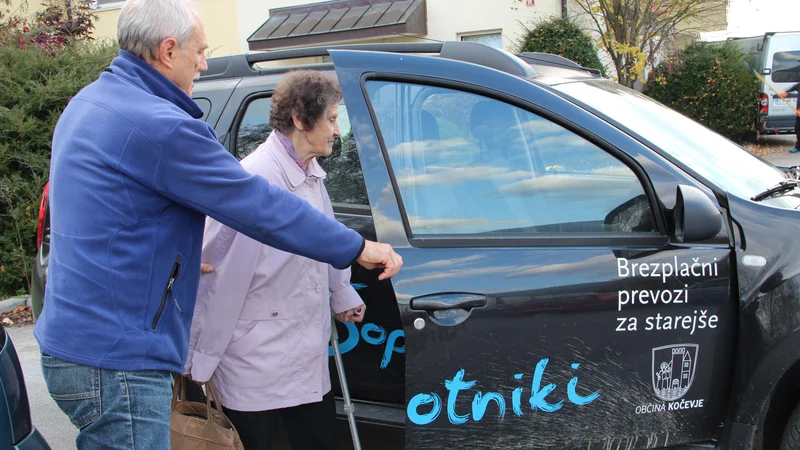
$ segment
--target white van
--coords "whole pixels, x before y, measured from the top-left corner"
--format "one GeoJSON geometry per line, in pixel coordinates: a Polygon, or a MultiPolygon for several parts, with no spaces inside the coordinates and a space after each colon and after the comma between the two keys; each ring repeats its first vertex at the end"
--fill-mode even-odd
{"type": "Polygon", "coordinates": [[[800,32],[769,32],[762,36],[743,38],[730,38],[729,40],[735,42],[745,53],[753,58],[755,62],[755,68],[765,79],[767,83],[760,82],[760,100],[757,118],[757,131],[762,134],[793,133],[796,119],[795,109],[798,101],[798,92],[791,92],[786,100],[795,107],[790,106],[777,96],[777,92],[784,91],[800,81],[800,32]]]}

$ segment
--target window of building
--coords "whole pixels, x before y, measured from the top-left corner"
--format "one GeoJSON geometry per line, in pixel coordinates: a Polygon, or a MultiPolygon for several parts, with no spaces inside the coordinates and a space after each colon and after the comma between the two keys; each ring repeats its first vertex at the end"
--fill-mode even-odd
{"type": "Polygon", "coordinates": [[[633,171],[614,156],[574,133],[549,120],[507,103],[462,91],[407,83],[370,81],[367,86],[412,235],[473,235],[514,236],[541,233],[653,233],[655,229],[649,202],[642,186],[633,171]]]}
{"type": "Polygon", "coordinates": [[[95,0],[95,9],[103,10],[108,9],[114,9],[121,8],[124,4],[125,0],[95,0]]]}
{"type": "MultiPolygon", "coordinates": [[[[341,132],[341,138],[334,144],[334,148],[330,157],[317,159],[327,174],[325,184],[332,202],[336,204],[355,205],[369,205],[365,184],[355,141],[346,109],[343,102],[339,104],[339,112],[338,121],[341,132]]],[[[266,140],[272,130],[269,124],[271,97],[261,97],[253,100],[245,106],[246,110],[237,128],[234,153],[238,159],[242,159],[251,153],[266,140]]]]}
{"type": "Polygon", "coordinates": [[[478,34],[470,34],[461,36],[461,41],[470,42],[474,42],[484,44],[492,47],[501,49],[503,48],[502,41],[502,37],[501,32],[497,32],[478,34]]]}

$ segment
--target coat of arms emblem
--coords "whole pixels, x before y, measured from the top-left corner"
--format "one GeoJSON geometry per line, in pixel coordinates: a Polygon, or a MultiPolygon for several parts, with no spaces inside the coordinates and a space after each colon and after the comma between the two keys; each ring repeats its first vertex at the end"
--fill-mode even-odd
{"type": "Polygon", "coordinates": [[[682,398],[688,391],[694,380],[699,344],[675,344],[652,348],[652,376],[654,391],[657,397],[665,401],[673,401],[682,398]]]}

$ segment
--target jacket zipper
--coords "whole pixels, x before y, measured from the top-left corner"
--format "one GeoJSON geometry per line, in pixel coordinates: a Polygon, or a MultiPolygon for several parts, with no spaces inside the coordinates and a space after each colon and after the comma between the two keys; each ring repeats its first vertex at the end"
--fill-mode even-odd
{"type": "Polygon", "coordinates": [[[164,290],[159,307],[153,320],[151,328],[155,330],[165,307],[168,295],[173,295],[172,290],[174,283],[179,276],[182,259],[181,255],[178,255],[172,268],[168,282],[164,290]]]}

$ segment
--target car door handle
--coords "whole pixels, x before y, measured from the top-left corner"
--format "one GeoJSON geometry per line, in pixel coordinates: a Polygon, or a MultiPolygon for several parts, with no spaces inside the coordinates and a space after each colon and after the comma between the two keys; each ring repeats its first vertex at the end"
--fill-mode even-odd
{"type": "Polygon", "coordinates": [[[449,293],[447,294],[435,294],[412,298],[410,304],[410,308],[414,310],[424,310],[429,311],[453,309],[468,309],[486,306],[487,300],[485,296],[480,294],[460,293],[449,293]]]}

